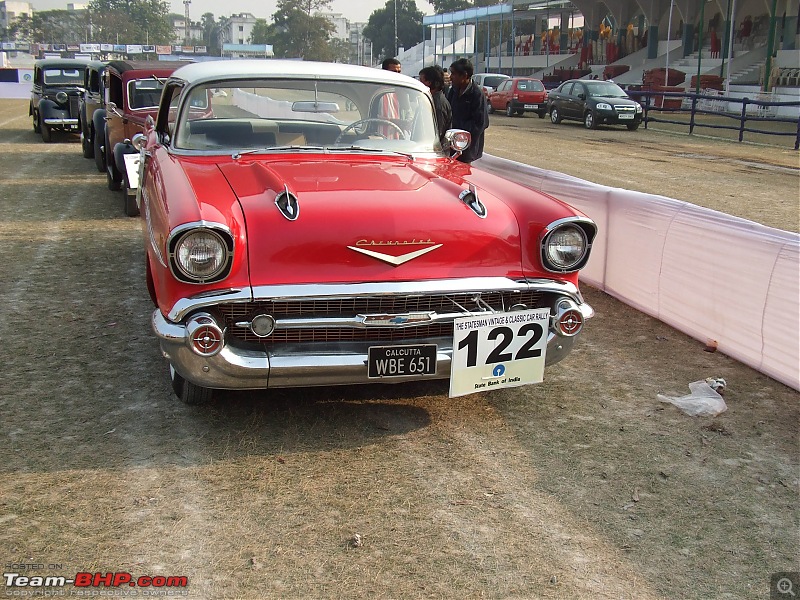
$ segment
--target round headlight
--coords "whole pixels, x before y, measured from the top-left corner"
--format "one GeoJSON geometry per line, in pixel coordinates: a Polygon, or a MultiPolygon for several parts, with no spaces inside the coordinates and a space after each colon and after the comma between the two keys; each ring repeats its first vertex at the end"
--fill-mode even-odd
{"type": "Polygon", "coordinates": [[[63,91],[60,91],[56,93],[55,98],[58,103],[62,105],[65,105],[68,101],[68,97],[67,93],[63,91]]]}
{"type": "Polygon", "coordinates": [[[550,233],[545,241],[544,252],[545,258],[551,267],[559,270],[568,271],[574,269],[583,259],[587,250],[587,242],[586,235],[583,229],[574,225],[567,225],[559,228],[550,233]]]}
{"type": "Polygon", "coordinates": [[[176,243],[174,253],[176,265],[183,275],[193,280],[202,281],[212,279],[218,275],[225,269],[227,262],[227,247],[221,236],[212,230],[203,229],[186,232],[176,243]]]}

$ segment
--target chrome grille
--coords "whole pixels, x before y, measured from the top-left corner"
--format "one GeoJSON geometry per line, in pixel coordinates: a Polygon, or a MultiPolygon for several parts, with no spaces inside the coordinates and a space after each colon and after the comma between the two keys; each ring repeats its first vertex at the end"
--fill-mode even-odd
{"type": "Polygon", "coordinates": [[[486,310],[485,304],[498,311],[507,310],[517,304],[523,304],[530,308],[539,308],[543,292],[537,291],[518,292],[481,292],[479,305],[473,300],[477,294],[463,294],[404,296],[367,296],[331,299],[282,300],[222,304],[217,306],[230,335],[237,339],[265,344],[292,342],[381,341],[409,340],[452,335],[452,323],[427,324],[410,327],[375,327],[363,328],[341,327],[319,327],[278,329],[268,338],[258,338],[247,328],[233,326],[238,321],[248,321],[256,314],[270,314],[276,319],[301,317],[308,318],[354,317],[359,314],[399,314],[421,312],[454,313],[465,309],[476,312],[486,310]]]}
{"type": "Polygon", "coordinates": [[[622,105],[615,105],[614,107],[617,112],[622,113],[633,113],[635,112],[635,108],[634,106],[622,105]]]}
{"type": "Polygon", "coordinates": [[[69,95],[69,110],[71,118],[78,118],[79,112],[79,104],[80,100],[79,96],[69,95]]]}

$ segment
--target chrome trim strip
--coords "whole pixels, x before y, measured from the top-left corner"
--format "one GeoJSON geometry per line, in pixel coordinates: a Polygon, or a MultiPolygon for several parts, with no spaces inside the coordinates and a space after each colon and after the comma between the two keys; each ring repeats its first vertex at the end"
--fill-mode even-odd
{"type": "Polygon", "coordinates": [[[166,250],[168,261],[168,266],[173,277],[181,282],[196,285],[207,285],[209,281],[214,282],[221,281],[229,275],[235,253],[235,242],[229,227],[224,224],[202,220],[181,224],[172,229],[166,241],[166,250]],[[172,249],[173,242],[187,231],[207,229],[221,237],[225,247],[225,267],[214,277],[197,280],[182,272],[177,265],[177,260],[172,249]]]}
{"type": "Polygon", "coordinates": [[[169,268],[165,261],[161,250],[158,246],[155,237],[155,233],[150,216],[150,208],[149,195],[144,187],[142,190],[142,200],[145,211],[145,217],[150,245],[160,265],[164,268],[169,268]]]}
{"type": "MultiPolygon", "coordinates": [[[[572,216],[568,217],[562,218],[552,222],[545,226],[540,235],[540,239],[542,240],[551,232],[561,226],[568,223],[586,223],[592,225],[596,233],[597,228],[596,224],[591,218],[580,216],[572,216]]],[[[587,240],[591,244],[593,240],[587,240]]]]}
{"type": "Polygon", "coordinates": [[[439,294],[443,295],[473,292],[526,291],[539,291],[567,296],[581,305],[583,300],[577,287],[570,282],[560,282],[547,279],[533,279],[517,281],[503,277],[476,277],[450,280],[432,280],[408,282],[389,282],[342,284],[307,284],[260,286],[249,288],[220,290],[219,295],[211,296],[206,293],[178,300],[172,307],[167,316],[172,322],[179,322],[192,311],[222,303],[238,303],[265,300],[290,300],[295,301],[345,299],[363,296],[421,296],[439,294]]]}
{"type": "Polygon", "coordinates": [[[200,308],[210,307],[222,303],[236,303],[249,302],[253,299],[250,287],[242,289],[233,289],[219,290],[219,293],[213,294],[206,292],[192,297],[179,299],[171,308],[167,316],[169,320],[176,323],[182,321],[186,315],[200,308]]]}
{"type": "Polygon", "coordinates": [[[80,120],[76,119],[63,119],[51,118],[47,118],[42,120],[43,123],[50,125],[78,125],[80,120]]]}

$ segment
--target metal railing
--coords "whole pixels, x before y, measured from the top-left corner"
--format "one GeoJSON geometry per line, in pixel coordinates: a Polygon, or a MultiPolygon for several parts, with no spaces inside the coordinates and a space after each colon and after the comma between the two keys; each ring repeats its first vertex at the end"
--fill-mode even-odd
{"type": "Polygon", "coordinates": [[[800,101],[779,102],[763,98],[736,98],[722,95],[715,90],[705,90],[701,93],[643,90],[627,90],[628,94],[641,103],[645,111],[643,121],[646,129],[650,123],[662,123],[688,127],[690,136],[698,128],[707,128],[717,130],[727,130],[738,133],[738,142],[744,141],[745,133],[773,136],[794,136],[794,150],[800,149],[800,101]],[[797,107],[797,116],[787,116],[781,113],[793,113],[792,107],[797,107]]]}

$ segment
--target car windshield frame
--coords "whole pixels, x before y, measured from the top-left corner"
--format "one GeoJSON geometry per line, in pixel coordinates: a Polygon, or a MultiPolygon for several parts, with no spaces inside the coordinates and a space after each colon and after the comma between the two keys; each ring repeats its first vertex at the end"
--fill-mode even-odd
{"type": "Polygon", "coordinates": [[[503,75],[488,75],[483,77],[482,85],[485,87],[490,87],[496,89],[499,85],[501,83],[511,78],[503,75]]]}
{"type": "Polygon", "coordinates": [[[371,153],[389,153],[406,155],[441,154],[442,148],[435,124],[431,94],[418,89],[381,81],[283,77],[268,77],[206,81],[181,86],[179,104],[171,144],[175,151],[206,154],[249,155],[294,152],[371,153]],[[203,110],[198,110],[197,98],[205,99],[203,110]]]}

